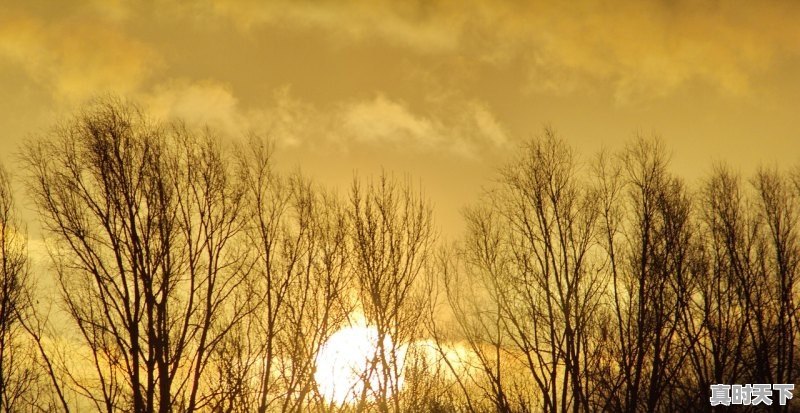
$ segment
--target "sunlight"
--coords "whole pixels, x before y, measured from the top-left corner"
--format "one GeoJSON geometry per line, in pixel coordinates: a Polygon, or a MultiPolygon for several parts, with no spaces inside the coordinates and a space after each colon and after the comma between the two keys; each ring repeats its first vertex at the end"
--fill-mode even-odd
{"type": "MultiPolygon", "coordinates": [[[[322,347],[317,355],[315,378],[322,396],[329,402],[340,405],[357,401],[363,395],[369,400],[374,399],[373,393],[382,386],[383,369],[379,363],[375,364],[374,368],[370,368],[379,352],[377,348],[378,340],[378,331],[374,327],[364,326],[354,326],[343,328],[334,333],[322,347]]],[[[398,364],[402,367],[405,351],[401,346],[397,351],[398,364]]],[[[384,347],[388,356],[389,350],[393,345],[391,338],[387,336],[384,340],[384,347]]],[[[402,386],[402,376],[398,381],[398,388],[402,386]]],[[[387,395],[391,396],[391,386],[388,386],[387,395]]]]}
{"type": "Polygon", "coordinates": [[[457,379],[457,375],[466,376],[473,376],[476,372],[476,366],[478,361],[476,353],[464,345],[459,343],[438,343],[434,340],[430,339],[422,339],[412,343],[410,347],[417,360],[424,360],[426,366],[429,374],[437,374],[446,379],[452,381],[457,379]]]}

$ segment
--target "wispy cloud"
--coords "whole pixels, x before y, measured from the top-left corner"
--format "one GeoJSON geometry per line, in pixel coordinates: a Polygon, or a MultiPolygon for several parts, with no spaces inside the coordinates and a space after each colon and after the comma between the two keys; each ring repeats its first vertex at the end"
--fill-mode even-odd
{"type": "Polygon", "coordinates": [[[192,81],[185,79],[178,79],[156,85],[152,91],[141,94],[141,99],[156,118],[169,121],[179,119],[194,127],[211,127],[224,135],[237,137],[252,133],[265,135],[276,141],[279,145],[294,146],[304,143],[308,144],[312,137],[318,137],[327,129],[325,124],[333,120],[330,115],[321,113],[312,105],[293,97],[288,86],[276,90],[271,99],[262,106],[252,107],[244,107],[228,85],[214,80],[192,81]]]}
{"type": "Polygon", "coordinates": [[[88,16],[66,22],[53,22],[12,8],[4,11],[0,19],[0,60],[20,67],[32,79],[52,92],[54,98],[69,101],[82,100],[102,92],[130,93],[138,89],[163,62],[159,54],[147,45],[127,35],[114,26],[88,16]]]}
{"type": "Polygon", "coordinates": [[[436,120],[413,114],[405,104],[388,99],[382,95],[378,95],[372,100],[354,102],[345,106],[341,115],[345,131],[355,140],[370,142],[388,142],[409,145],[431,146],[441,141],[443,125],[436,120]]]}
{"type": "Polygon", "coordinates": [[[524,64],[529,74],[527,89],[565,93],[600,82],[613,85],[618,101],[665,95],[696,79],[711,84],[723,93],[738,95],[750,92],[753,77],[758,76],[778,60],[800,55],[800,3],[787,1],[746,2],[742,1],[659,2],[582,0],[575,2],[497,2],[488,0],[413,2],[376,1],[314,2],[263,2],[252,0],[213,0],[212,13],[231,20],[244,30],[267,25],[321,29],[336,39],[371,42],[376,39],[420,53],[429,54],[469,55],[489,64],[524,64]]]}
{"type": "Polygon", "coordinates": [[[452,14],[459,4],[438,4],[434,2],[402,2],[385,0],[371,1],[351,1],[295,2],[283,0],[267,2],[255,0],[211,0],[211,12],[230,19],[241,28],[246,30],[266,24],[311,28],[320,28],[351,40],[378,37],[391,42],[411,47],[418,50],[434,52],[452,50],[458,46],[461,28],[464,23],[462,13],[452,14]]]}
{"type": "Polygon", "coordinates": [[[378,94],[369,99],[343,101],[324,107],[295,97],[288,86],[279,89],[273,94],[272,99],[261,106],[247,107],[241,104],[229,87],[221,83],[210,81],[193,82],[182,80],[160,84],[151,92],[143,95],[143,100],[156,117],[163,119],[182,119],[194,127],[209,125],[227,135],[239,136],[252,132],[268,135],[280,145],[334,148],[347,151],[355,145],[370,145],[415,152],[442,151],[461,156],[477,158],[483,149],[504,147],[509,141],[507,133],[486,104],[475,101],[448,101],[433,107],[429,113],[415,112],[403,101],[378,94]]]}

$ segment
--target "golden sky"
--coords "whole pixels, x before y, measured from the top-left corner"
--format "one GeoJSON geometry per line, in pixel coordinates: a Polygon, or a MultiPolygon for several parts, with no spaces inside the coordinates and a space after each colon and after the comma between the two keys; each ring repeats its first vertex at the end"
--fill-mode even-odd
{"type": "Polygon", "coordinates": [[[439,222],[445,232],[460,227],[459,209],[491,181],[495,168],[515,150],[516,142],[538,134],[544,125],[551,125],[588,159],[600,147],[618,148],[637,132],[660,134],[671,148],[674,169],[690,180],[704,175],[715,161],[725,160],[746,174],[761,163],[794,164],[800,160],[800,1],[610,1],[506,2],[480,0],[442,1],[299,1],[211,0],[192,2],[159,0],[135,2],[101,0],[83,1],[3,0],[0,7],[0,157],[8,165],[20,140],[42,131],[92,97],[109,91],[139,100],[161,118],[181,117],[194,124],[209,124],[234,137],[252,129],[276,139],[283,168],[299,167],[326,184],[345,186],[356,169],[362,176],[380,171],[381,166],[420,180],[436,207],[439,222]]]}

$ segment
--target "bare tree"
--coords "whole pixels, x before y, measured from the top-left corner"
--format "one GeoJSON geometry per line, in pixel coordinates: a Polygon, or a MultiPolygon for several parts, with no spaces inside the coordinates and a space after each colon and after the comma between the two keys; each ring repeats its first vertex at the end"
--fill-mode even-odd
{"type": "MultiPolygon", "coordinates": [[[[468,233],[462,251],[466,273],[485,290],[482,305],[473,306],[474,323],[461,322],[465,337],[471,337],[473,351],[479,355],[492,388],[490,395],[498,411],[511,411],[513,401],[523,410],[534,409],[534,402],[545,412],[588,411],[592,386],[589,380],[598,362],[591,342],[605,287],[604,280],[591,253],[595,245],[598,212],[594,192],[578,175],[578,168],[571,150],[551,129],[546,129],[543,137],[529,141],[523,146],[521,155],[502,169],[498,187],[485,196],[484,205],[467,210],[468,233]],[[528,374],[541,399],[528,401],[524,395],[532,391],[523,384],[504,379],[521,368],[528,374]],[[484,336],[495,353],[488,354],[475,339],[484,336]],[[508,390],[513,388],[519,389],[513,396],[508,390]]],[[[458,312],[463,318],[465,311],[461,308],[458,312]]]]}
{"type": "Polygon", "coordinates": [[[393,178],[384,173],[365,187],[355,179],[350,194],[350,219],[352,223],[353,267],[359,300],[367,319],[377,330],[376,354],[371,361],[363,379],[365,383],[372,383],[377,374],[378,389],[371,389],[365,384],[359,402],[359,411],[364,409],[369,396],[376,400],[378,411],[402,411],[400,389],[402,376],[403,362],[400,343],[408,344],[418,337],[422,323],[423,296],[419,286],[420,276],[428,266],[435,237],[432,219],[432,210],[421,194],[416,192],[409,183],[400,184],[393,178]]]}
{"type": "Polygon", "coordinates": [[[746,186],[727,168],[719,165],[694,194],[670,169],[663,142],[639,137],[616,154],[601,153],[591,169],[585,168],[570,146],[550,129],[524,144],[477,203],[465,210],[466,234],[451,247],[438,249],[432,208],[415,186],[384,173],[372,180],[355,179],[345,200],[299,173],[279,173],[273,168],[272,147],[255,137],[231,152],[213,131],[154,121],[135,105],[110,98],[97,101],[21,150],[30,190],[44,228],[62,312],[52,317],[33,287],[25,232],[16,217],[8,174],[0,167],[0,410],[82,410],[147,412],[198,411],[242,412],[365,411],[629,412],[711,409],[707,402],[709,386],[716,383],[792,383],[800,377],[798,279],[800,260],[800,172],[789,174],[761,167],[746,186]],[[376,330],[375,347],[352,400],[338,407],[315,380],[321,350],[335,331],[349,325],[357,312],[376,330]],[[69,319],[69,327],[56,329],[54,320],[69,319]]]}
{"type": "Polygon", "coordinates": [[[211,352],[249,308],[237,299],[247,268],[235,241],[241,228],[239,214],[243,193],[234,180],[217,139],[209,134],[199,135],[180,125],[162,125],[149,120],[138,107],[112,99],[100,100],[70,121],[54,129],[49,137],[30,142],[24,149],[24,160],[31,173],[30,186],[44,226],[57,242],[52,253],[65,307],[83,340],[78,354],[85,354],[92,373],[70,366],[71,385],[100,410],[165,411],[202,408],[204,397],[200,379],[208,365],[211,352]]]}
{"type": "Polygon", "coordinates": [[[320,189],[298,173],[286,177],[271,170],[271,147],[254,137],[240,153],[242,180],[246,188],[248,224],[246,234],[255,259],[249,285],[257,296],[255,310],[247,320],[248,330],[242,330],[228,343],[234,354],[220,353],[220,361],[227,366],[234,360],[235,382],[242,389],[230,392],[229,403],[239,411],[299,411],[310,406],[323,407],[325,403],[317,390],[313,375],[318,351],[333,331],[341,326],[352,309],[347,291],[350,287],[348,229],[347,217],[341,201],[335,196],[320,189]],[[249,380],[258,384],[256,390],[248,392],[243,384],[249,380]]]}
{"type": "Polygon", "coordinates": [[[639,138],[625,149],[619,159],[619,167],[598,168],[608,174],[602,177],[605,243],[613,289],[614,348],[610,352],[617,361],[617,375],[605,391],[608,396],[605,408],[628,412],[670,409],[672,398],[671,385],[682,372],[682,364],[697,339],[697,335],[681,336],[690,315],[690,302],[696,283],[690,262],[692,241],[691,201],[682,182],[668,173],[666,153],[660,140],[639,138]]]}
{"type": "MultiPolygon", "coordinates": [[[[743,187],[738,176],[725,166],[717,166],[701,191],[701,202],[705,271],[699,271],[702,275],[699,298],[696,302],[696,325],[701,337],[691,354],[694,394],[688,394],[692,400],[704,401],[709,385],[717,383],[788,383],[796,380],[797,305],[795,299],[797,292],[796,276],[798,263],[797,218],[797,193],[791,178],[774,169],[760,168],[748,187],[743,187]]],[[[774,405],[773,410],[785,410],[789,407],[774,405]]]]}
{"type": "Polygon", "coordinates": [[[692,389],[686,398],[705,405],[706,389],[714,383],[737,383],[743,380],[747,358],[747,327],[751,320],[747,305],[742,299],[751,279],[751,264],[754,258],[753,235],[749,230],[752,226],[753,218],[748,210],[738,177],[725,167],[719,164],[701,189],[699,199],[700,224],[698,234],[701,248],[698,257],[699,268],[697,274],[699,279],[697,299],[692,300],[693,315],[685,329],[699,335],[699,341],[691,348],[689,360],[691,367],[686,376],[687,387],[692,389]]]}
{"type": "Polygon", "coordinates": [[[15,411],[35,406],[31,398],[40,374],[35,363],[35,353],[30,352],[27,343],[27,336],[23,328],[22,319],[32,305],[30,301],[31,283],[27,257],[27,239],[16,217],[11,182],[5,168],[0,165],[0,411],[15,411]]]}
{"type": "Polygon", "coordinates": [[[489,209],[475,207],[468,211],[470,229],[464,246],[456,246],[456,252],[443,262],[441,269],[448,303],[453,313],[458,337],[465,341],[477,360],[476,373],[468,374],[462,383],[462,390],[472,406],[480,406],[484,404],[482,399],[486,399],[497,412],[513,412],[511,388],[515,386],[504,378],[514,368],[507,363],[508,356],[507,336],[503,323],[499,291],[502,286],[502,281],[484,268],[497,268],[500,233],[489,209]],[[474,254],[475,248],[483,254],[474,254]]]}
{"type": "MultiPolygon", "coordinates": [[[[759,281],[767,290],[769,302],[758,311],[766,307],[771,311],[758,315],[762,317],[759,321],[767,324],[764,328],[764,336],[757,341],[756,368],[753,379],[757,382],[774,383],[790,383],[795,375],[795,349],[797,341],[796,321],[799,308],[795,301],[800,253],[800,243],[798,237],[798,198],[788,177],[774,169],[761,168],[756,174],[753,184],[758,196],[758,204],[763,225],[766,250],[762,257],[765,261],[759,281]]],[[[753,285],[754,290],[761,289],[760,285],[753,285]]]]}

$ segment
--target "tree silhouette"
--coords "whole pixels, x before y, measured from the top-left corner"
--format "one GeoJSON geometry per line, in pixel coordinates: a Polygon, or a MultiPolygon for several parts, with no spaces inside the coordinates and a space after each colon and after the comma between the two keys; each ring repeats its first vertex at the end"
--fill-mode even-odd
{"type": "Polygon", "coordinates": [[[241,305],[238,288],[248,270],[234,241],[242,227],[239,213],[243,191],[234,179],[217,141],[210,135],[197,136],[181,125],[159,125],[149,120],[139,108],[116,100],[101,100],[53,132],[52,136],[29,143],[23,155],[32,176],[31,188],[45,227],[55,241],[55,269],[67,312],[79,330],[83,345],[88,353],[81,363],[94,367],[91,373],[68,366],[73,386],[100,410],[113,411],[120,409],[138,412],[193,410],[202,406],[204,399],[200,383],[211,353],[246,311],[247,305],[241,305]]]}
{"type": "MultiPolygon", "coordinates": [[[[9,175],[0,167],[0,411],[263,412],[623,412],[710,411],[709,386],[720,383],[793,383],[800,379],[798,298],[800,168],[789,172],[762,166],[748,182],[720,163],[695,189],[670,170],[667,148],[660,139],[638,136],[617,152],[604,151],[587,160],[551,129],[521,144],[518,153],[498,170],[483,194],[464,210],[465,232],[446,244],[437,236],[433,209],[421,189],[388,173],[368,179],[355,178],[345,198],[300,173],[276,170],[274,146],[256,136],[230,144],[212,130],[154,120],[133,103],[104,97],[25,145],[20,155],[49,254],[41,266],[29,263],[26,231],[16,215],[9,175]],[[315,377],[326,340],[358,320],[377,334],[355,395],[344,402],[327,399],[315,377]],[[52,278],[61,299],[33,287],[52,278]]],[[[774,412],[798,408],[791,404],[770,406],[774,412]]]]}

